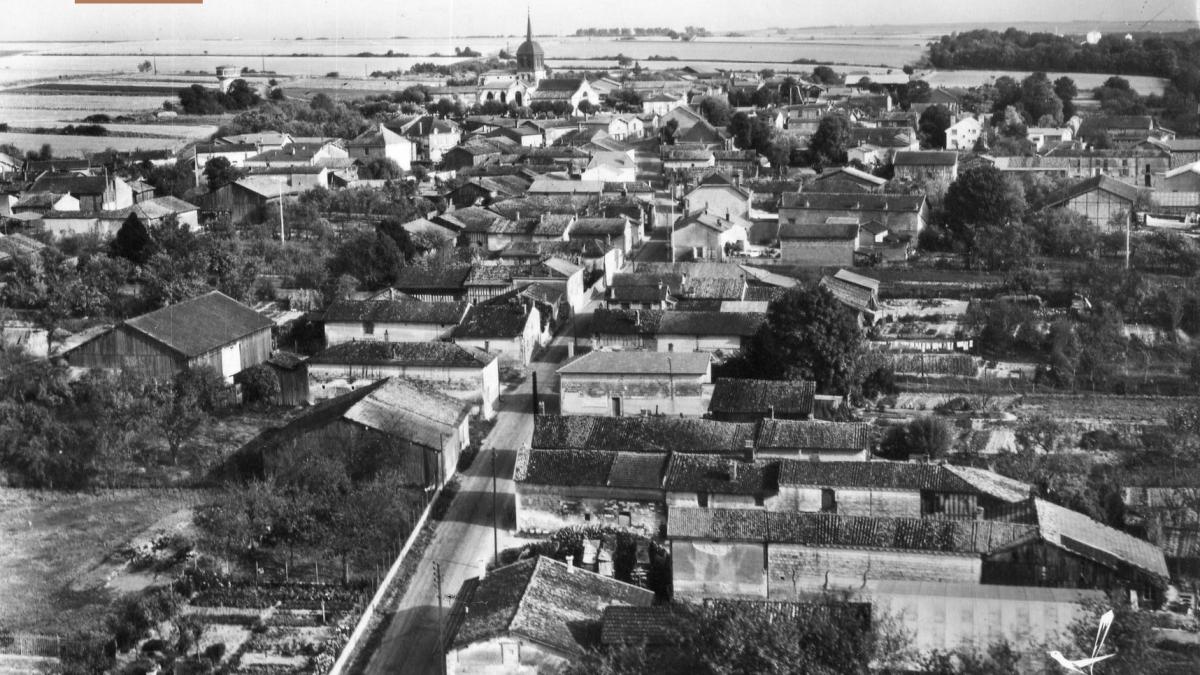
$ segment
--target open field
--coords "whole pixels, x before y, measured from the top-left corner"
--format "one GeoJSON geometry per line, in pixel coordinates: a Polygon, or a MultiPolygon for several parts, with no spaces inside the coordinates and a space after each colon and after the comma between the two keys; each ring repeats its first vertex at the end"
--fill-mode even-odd
{"type": "Polygon", "coordinates": [[[23,151],[38,150],[44,143],[52,146],[54,157],[76,157],[105,150],[111,148],[121,151],[144,150],[177,149],[185,144],[185,139],[175,139],[128,137],[97,137],[0,132],[0,144],[11,144],[23,151]]]}
{"type": "MultiPolygon", "coordinates": [[[[190,521],[190,508],[205,495],[201,491],[173,490],[120,490],[91,494],[73,494],[0,488],[0,582],[0,627],[10,630],[61,635],[86,626],[104,615],[110,603],[120,594],[113,586],[123,565],[116,553],[136,540],[144,540],[161,529],[172,529],[183,519],[190,521]]],[[[134,590],[127,579],[115,585],[125,590],[134,590]]]]}

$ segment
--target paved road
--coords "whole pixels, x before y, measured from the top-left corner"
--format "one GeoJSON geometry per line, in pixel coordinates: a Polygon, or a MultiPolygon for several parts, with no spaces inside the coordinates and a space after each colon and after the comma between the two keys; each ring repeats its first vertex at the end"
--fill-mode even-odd
{"type": "MultiPolygon", "coordinates": [[[[510,533],[515,523],[512,475],[516,448],[529,443],[533,427],[531,379],[527,378],[518,388],[502,395],[497,422],[471,467],[460,479],[460,490],[451,504],[445,519],[437,525],[435,533],[405,593],[394,608],[396,613],[365,671],[370,675],[433,675],[439,672],[437,647],[439,618],[448,614],[452,600],[444,599],[444,608],[439,616],[433,562],[440,563],[443,576],[442,595],[455,594],[466,579],[482,575],[493,556],[493,526],[491,463],[494,455],[497,468],[497,509],[499,513],[499,549],[504,549],[517,543],[510,533]]],[[[557,390],[556,363],[544,360],[532,363],[539,380],[539,388],[543,393],[557,390]]],[[[565,354],[566,335],[555,338],[553,354],[565,354]]]]}

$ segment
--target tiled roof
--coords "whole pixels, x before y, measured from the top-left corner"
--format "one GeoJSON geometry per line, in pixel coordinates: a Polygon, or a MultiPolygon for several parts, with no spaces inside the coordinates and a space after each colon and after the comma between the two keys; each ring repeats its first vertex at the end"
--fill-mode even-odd
{"type": "Polygon", "coordinates": [[[125,321],[123,325],[144,335],[189,358],[203,355],[253,333],[270,328],[274,325],[269,318],[217,291],[212,291],[203,295],[125,321]]]}
{"type": "Polygon", "coordinates": [[[816,383],[799,380],[762,380],[721,378],[716,381],[708,411],[715,413],[752,413],[766,415],[772,408],[777,415],[811,416],[816,383]]]}
{"type": "Polygon", "coordinates": [[[836,450],[866,450],[869,446],[869,437],[867,425],[860,423],[847,423],[812,421],[772,420],[761,420],[758,436],[758,447],[765,449],[813,449],[836,450]]]}
{"type": "Polygon", "coordinates": [[[339,323],[349,322],[356,323],[369,321],[380,323],[400,323],[454,325],[460,322],[467,310],[468,304],[464,302],[427,302],[409,299],[358,301],[349,300],[337,301],[326,310],[325,321],[339,323]]]}
{"type": "Polygon", "coordinates": [[[866,288],[835,277],[824,276],[820,282],[820,286],[829,290],[836,299],[858,311],[865,312],[872,312],[878,309],[875,294],[866,288]]]}
{"type": "Polygon", "coordinates": [[[857,487],[916,491],[921,490],[960,493],[976,493],[975,487],[942,465],[880,461],[858,462],[814,462],[798,460],[784,460],[781,466],[779,480],[781,485],[833,487],[857,487]]]}
{"type": "Polygon", "coordinates": [[[1004,502],[1017,503],[1027,498],[1030,494],[1032,489],[1029,484],[1009,478],[988,470],[971,467],[950,465],[943,465],[945,470],[955,475],[964,482],[970,485],[974,491],[1004,502]]]}
{"type": "Polygon", "coordinates": [[[709,372],[711,361],[710,355],[702,352],[627,352],[593,351],[578,358],[559,368],[557,372],[561,375],[568,374],[613,374],[664,375],[671,374],[687,376],[702,375],[709,372]]]}
{"type": "Polygon", "coordinates": [[[454,331],[454,337],[460,339],[514,338],[524,334],[525,328],[529,320],[530,313],[525,306],[518,304],[509,304],[505,305],[478,305],[471,308],[466,317],[454,331]]]}
{"type": "Polygon", "coordinates": [[[496,357],[475,349],[446,342],[407,342],[353,341],[332,346],[309,358],[309,364],[386,365],[455,367],[479,369],[491,363],[496,357]]]}
{"type": "Polygon", "coordinates": [[[677,640],[681,631],[676,624],[678,617],[668,605],[660,605],[644,607],[612,605],[604,609],[601,621],[601,643],[605,645],[656,645],[669,644],[677,640]]]}
{"type": "Polygon", "coordinates": [[[766,321],[766,315],[758,313],[743,313],[712,311],[668,311],[663,314],[654,332],[659,335],[710,336],[735,336],[746,337],[753,336],[766,321]]]}
{"type": "Polygon", "coordinates": [[[531,443],[533,448],[567,448],[616,450],[641,453],[654,453],[672,451],[695,453],[741,453],[747,440],[754,441],[755,424],[720,422],[702,419],[669,417],[619,417],[538,415],[534,421],[534,430],[531,443]]]}
{"type": "Polygon", "coordinates": [[[452,632],[450,639],[455,649],[503,635],[518,636],[560,652],[579,655],[592,645],[586,636],[599,636],[599,622],[604,608],[613,605],[650,606],[655,598],[653,592],[544,557],[539,557],[499,568],[477,582],[473,593],[459,600],[470,606],[457,630],[452,632]]]}
{"type": "Polygon", "coordinates": [[[518,453],[514,481],[533,484],[567,487],[583,486],[631,489],[661,489],[668,457],[667,453],[635,453],[610,450],[556,449],[534,449],[522,448],[518,453]]]}
{"type": "Polygon", "coordinates": [[[926,201],[923,195],[910,195],[863,193],[806,193],[785,193],[782,198],[781,208],[821,210],[858,211],[917,212],[926,201]]]}
{"type": "Polygon", "coordinates": [[[539,80],[535,96],[551,91],[569,92],[573,93],[581,88],[584,84],[584,80],[577,78],[551,78],[539,80]]]}
{"type": "Polygon", "coordinates": [[[714,494],[763,496],[778,491],[779,462],[767,460],[748,462],[743,460],[709,455],[675,453],[671,455],[665,479],[665,489],[670,492],[692,492],[714,494]]]}
{"type": "Polygon", "coordinates": [[[668,511],[668,538],[725,539],[776,542],[821,547],[898,550],[975,555],[984,555],[1037,537],[1037,528],[1030,525],[992,521],[853,516],[819,513],[785,513],[743,509],[673,508],[668,511]]]}
{"type": "Polygon", "coordinates": [[[742,300],[746,285],[744,278],[724,277],[720,278],[698,277],[690,277],[678,286],[677,294],[682,297],[730,300],[742,300]]]}
{"type": "Polygon", "coordinates": [[[780,227],[778,236],[782,240],[852,240],[858,236],[860,227],[857,223],[850,224],[838,223],[783,223],[780,227]]]}
{"type": "Polygon", "coordinates": [[[471,265],[447,265],[430,267],[422,266],[404,266],[397,275],[395,287],[404,291],[427,290],[461,290],[466,279],[471,270],[471,265]]]}
{"type": "Polygon", "coordinates": [[[887,179],[882,178],[850,166],[838,167],[826,170],[819,174],[814,180],[814,182],[822,181],[830,179],[847,179],[871,185],[877,187],[883,186],[888,182],[887,179]]]}
{"type": "Polygon", "coordinates": [[[101,195],[107,190],[109,183],[105,176],[82,176],[72,173],[48,173],[37,178],[29,189],[30,192],[47,192],[59,194],[86,195],[101,195]]]}
{"type": "Polygon", "coordinates": [[[1070,200],[1095,190],[1107,192],[1129,202],[1136,201],[1138,194],[1138,188],[1134,186],[1101,174],[1072,185],[1047,197],[1043,206],[1047,208],[1063,204],[1070,200]]]}
{"type": "Polygon", "coordinates": [[[629,221],[625,218],[600,218],[589,217],[577,219],[569,235],[572,239],[579,238],[592,238],[617,237],[624,236],[629,221]]]}
{"type": "Polygon", "coordinates": [[[952,166],[958,163],[958,153],[951,151],[901,151],[896,153],[892,164],[896,166],[952,166]]]}

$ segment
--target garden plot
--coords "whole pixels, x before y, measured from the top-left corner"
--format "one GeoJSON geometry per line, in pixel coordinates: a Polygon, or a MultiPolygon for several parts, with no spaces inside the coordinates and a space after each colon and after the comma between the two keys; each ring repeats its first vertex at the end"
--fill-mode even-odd
{"type": "Polygon", "coordinates": [[[881,302],[881,316],[886,320],[897,320],[905,317],[924,318],[941,317],[952,318],[961,318],[965,316],[970,303],[966,300],[958,300],[943,298],[919,299],[904,298],[885,300],[881,302]]]}
{"type": "Polygon", "coordinates": [[[55,157],[78,157],[88,154],[102,152],[111,148],[120,151],[149,150],[176,150],[185,144],[184,139],[170,138],[152,138],[104,136],[100,137],[4,132],[0,134],[0,144],[11,144],[23,151],[39,150],[45,143],[51,146],[55,157]]]}

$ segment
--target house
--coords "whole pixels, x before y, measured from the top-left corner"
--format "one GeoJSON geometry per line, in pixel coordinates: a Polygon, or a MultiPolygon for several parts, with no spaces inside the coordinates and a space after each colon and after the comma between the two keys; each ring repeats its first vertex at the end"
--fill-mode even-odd
{"type": "Polygon", "coordinates": [[[859,249],[860,226],[857,217],[837,217],[829,217],[825,223],[803,224],[781,223],[779,230],[780,258],[791,263],[808,266],[853,266],[855,262],[855,254],[859,249]]]}
{"type": "Polygon", "coordinates": [[[1200,161],[1179,166],[1166,172],[1161,189],[1176,192],[1200,192],[1200,161]]]}
{"type": "Polygon", "coordinates": [[[498,354],[502,364],[520,367],[527,366],[530,362],[543,334],[540,312],[536,307],[526,303],[514,303],[499,305],[478,305],[471,307],[466,316],[452,333],[450,339],[456,344],[477,349],[489,354],[498,354]]]}
{"type": "Polygon", "coordinates": [[[644,114],[651,115],[666,116],[675,109],[681,107],[686,106],[688,102],[686,92],[669,93],[662,91],[642,98],[642,110],[644,114]]]}
{"type": "Polygon", "coordinates": [[[756,451],[759,456],[792,459],[816,459],[822,461],[865,461],[868,457],[871,443],[868,427],[861,423],[851,423],[768,419],[759,421],[755,442],[756,451]]]}
{"type": "Polygon", "coordinates": [[[877,149],[878,156],[885,162],[890,161],[895,153],[903,150],[916,151],[920,149],[919,135],[913,128],[889,127],[876,128],[872,127],[851,127],[849,131],[848,152],[860,146],[870,146],[877,149]]]}
{"type": "Polygon", "coordinates": [[[441,488],[454,476],[460,454],[470,444],[468,404],[403,378],[392,376],[313,406],[283,426],[266,430],[241,450],[240,454],[269,466],[277,455],[294,452],[320,454],[352,451],[366,455],[374,453],[400,474],[406,482],[430,492],[441,488]]]}
{"type": "MultiPolygon", "coordinates": [[[[1074,131],[1070,126],[1062,127],[1028,127],[1026,138],[1033,143],[1037,152],[1041,152],[1048,148],[1057,146],[1063,143],[1069,143],[1074,137],[1074,131]]],[[[973,148],[965,148],[969,150],[973,148]]]]}
{"type": "Polygon", "coordinates": [[[659,129],[666,127],[673,121],[678,124],[674,137],[674,143],[682,143],[716,145],[725,146],[725,138],[718,129],[711,124],[700,114],[687,106],[676,106],[660,117],[659,129]]]}
{"type": "Polygon", "coordinates": [[[923,230],[928,218],[928,205],[923,195],[847,193],[822,193],[802,192],[783,194],[779,210],[779,220],[781,228],[786,224],[824,224],[832,217],[854,217],[861,223],[875,220],[885,226],[894,234],[914,238],[923,230]]]}
{"type": "Polygon", "coordinates": [[[558,672],[590,650],[599,646],[600,620],[606,607],[617,605],[648,607],[655,599],[652,591],[628,584],[545,557],[538,556],[491,571],[485,577],[468,580],[458,592],[448,622],[445,672],[451,675],[506,673],[558,672]]]}
{"type": "Polygon", "coordinates": [[[618,416],[640,413],[701,416],[707,411],[711,390],[711,356],[703,352],[615,352],[595,351],[584,355],[556,370],[560,378],[560,403],[563,414],[604,414],[618,416]]]}
{"type": "Polygon", "coordinates": [[[710,212],[706,209],[700,209],[682,216],[673,224],[670,243],[673,260],[709,260],[724,261],[732,252],[745,250],[748,239],[749,222],[742,217],[729,213],[710,212]]]}
{"type": "Polygon", "coordinates": [[[954,181],[958,175],[958,153],[953,151],[898,151],[893,158],[893,165],[896,178],[927,179],[940,180],[948,183],[954,181]]]}
{"type": "Polygon", "coordinates": [[[660,147],[660,156],[664,174],[692,173],[703,169],[715,167],[715,157],[713,151],[703,146],[664,145],[660,147]]]}
{"type": "Polygon", "coordinates": [[[574,224],[568,233],[568,241],[600,240],[610,246],[619,250],[623,256],[628,255],[634,245],[642,243],[642,229],[640,224],[632,223],[626,215],[614,218],[600,217],[583,217],[575,219],[574,224]]]}
{"type": "Polygon", "coordinates": [[[507,155],[515,156],[515,145],[505,140],[474,137],[459,145],[449,148],[442,152],[440,163],[443,170],[450,171],[459,171],[476,167],[492,162],[497,162],[503,157],[507,155]]]}
{"type": "Polygon", "coordinates": [[[929,102],[930,105],[940,105],[948,109],[952,115],[959,115],[962,111],[962,101],[966,92],[958,89],[938,87],[930,91],[929,102]]]}
{"type": "Polygon", "coordinates": [[[208,366],[227,379],[248,368],[263,362],[270,356],[272,345],[271,330],[274,324],[265,316],[217,291],[207,293],[125,321],[63,353],[63,357],[74,367],[132,371],[159,378],[169,378],[182,371],[208,366]]]}
{"type": "Polygon", "coordinates": [[[26,192],[33,193],[50,193],[58,195],[68,194],[78,200],[78,210],[90,212],[115,210],[133,206],[133,195],[129,184],[120,178],[110,174],[100,175],[80,175],[67,172],[47,172],[37,178],[26,192]]]}
{"type": "Polygon", "coordinates": [[[1093,178],[1082,181],[1048,196],[1042,205],[1043,209],[1062,207],[1067,208],[1086,217],[1101,233],[1124,232],[1132,221],[1139,196],[1138,188],[1104,175],[1099,175],[1093,178]]]}
{"type": "Polygon", "coordinates": [[[479,406],[482,417],[490,420],[495,414],[499,393],[498,360],[495,356],[449,342],[371,342],[356,341],[336,344],[307,359],[308,387],[312,401],[330,398],[384,378],[401,377],[418,382],[445,395],[479,406]]]}
{"type": "Polygon", "coordinates": [[[608,450],[523,448],[517,450],[514,474],[516,531],[527,534],[553,532],[565,527],[603,525],[631,530],[651,538],[661,538],[665,531],[667,510],[662,487],[669,455],[665,452],[645,453],[608,450]]]}
{"type": "Polygon", "coordinates": [[[198,182],[202,175],[202,168],[212,159],[221,158],[229,161],[233,167],[243,167],[246,160],[262,152],[264,148],[254,143],[223,143],[215,142],[209,143],[197,143],[192,151],[197,180],[198,182]]]}
{"type": "Polygon", "coordinates": [[[542,79],[536,83],[536,88],[529,92],[530,105],[544,102],[557,103],[565,103],[569,114],[573,115],[578,114],[580,104],[585,101],[595,106],[600,104],[600,96],[592,88],[587,80],[583,78],[561,78],[557,79],[542,79]]]}
{"type": "Polygon", "coordinates": [[[413,161],[417,159],[417,145],[407,137],[388,128],[385,124],[381,123],[377,129],[364,132],[347,143],[348,157],[360,161],[365,164],[376,158],[388,159],[394,162],[404,171],[411,170],[413,161]]]}
{"type": "Polygon", "coordinates": [[[888,180],[850,166],[827,168],[816,176],[809,184],[803,187],[805,192],[840,193],[863,192],[882,192],[888,180]]]}
{"type": "Polygon", "coordinates": [[[964,117],[956,122],[946,129],[946,135],[945,150],[972,152],[981,137],[983,128],[981,122],[974,117],[964,117]]]}
{"type": "Polygon", "coordinates": [[[803,420],[812,418],[815,382],[799,380],[766,380],[727,378],[717,378],[708,411],[712,419],[730,422],[756,422],[764,418],[803,420]]]}
{"type": "Polygon", "coordinates": [[[416,145],[417,159],[430,161],[436,163],[443,160],[446,153],[458,146],[462,138],[462,131],[453,121],[440,119],[432,115],[419,115],[414,117],[389,120],[383,126],[406,137],[416,145]]]}
{"type": "Polygon", "coordinates": [[[1200,161],[1200,138],[1174,138],[1154,140],[1148,142],[1151,146],[1166,153],[1169,157],[1168,168],[1175,168],[1195,162],[1200,161]]]}
{"type": "Polygon", "coordinates": [[[830,291],[837,300],[859,316],[860,324],[869,326],[874,324],[881,310],[878,298],[879,281],[843,269],[832,275],[823,276],[818,286],[830,291]]]}
{"type": "Polygon", "coordinates": [[[9,207],[10,214],[14,215],[19,214],[30,213],[44,216],[45,214],[65,212],[77,213],[81,211],[79,199],[67,193],[37,192],[27,191],[9,207]]]}
{"type": "Polygon", "coordinates": [[[1132,147],[1149,139],[1158,137],[1156,125],[1152,116],[1146,115],[1093,115],[1083,119],[1075,136],[1089,145],[1118,148],[1132,147]]]}
{"type": "Polygon", "coordinates": [[[990,158],[993,165],[1004,172],[1019,173],[1037,172],[1080,179],[1092,178],[1102,174],[1114,179],[1136,186],[1153,187],[1155,180],[1171,168],[1172,155],[1160,147],[1151,145],[1119,150],[1085,150],[1052,148],[1042,155],[1029,157],[1006,156],[990,158]]]}
{"type": "Polygon", "coordinates": [[[351,341],[424,342],[447,338],[464,319],[470,306],[465,302],[428,302],[411,298],[397,298],[361,301],[349,300],[336,301],[325,310],[324,327],[326,344],[331,346],[351,341]]]}
{"type": "Polygon", "coordinates": [[[532,182],[528,176],[518,174],[513,175],[479,176],[470,178],[460,186],[451,192],[451,199],[457,209],[477,205],[487,205],[497,201],[515,198],[525,195],[532,182]]]}
{"type": "Polygon", "coordinates": [[[580,177],[584,181],[597,180],[607,182],[636,182],[638,168],[632,152],[594,152],[587,166],[580,177]]]}
{"type": "Polygon", "coordinates": [[[740,180],[730,178],[720,173],[713,173],[701,180],[697,186],[685,194],[685,211],[701,210],[715,214],[727,214],[727,218],[733,217],[748,218],[751,208],[751,193],[740,186],[740,180]]]}
{"type": "Polygon", "coordinates": [[[424,218],[418,218],[402,224],[401,228],[408,234],[414,246],[420,251],[428,251],[443,248],[453,248],[458,237],[458,231],[424,218]]]}
{"type": "Polygon", "coordinates": [[[259,167],[279,167],[318,166],[323,160],[349,157],[348,151],[341,146],[341,141],[330,141],[323,140],[314,142],[293,142],[281,148],[266,150],[244,160],[243,166],[250,168],[259,167]]]}

